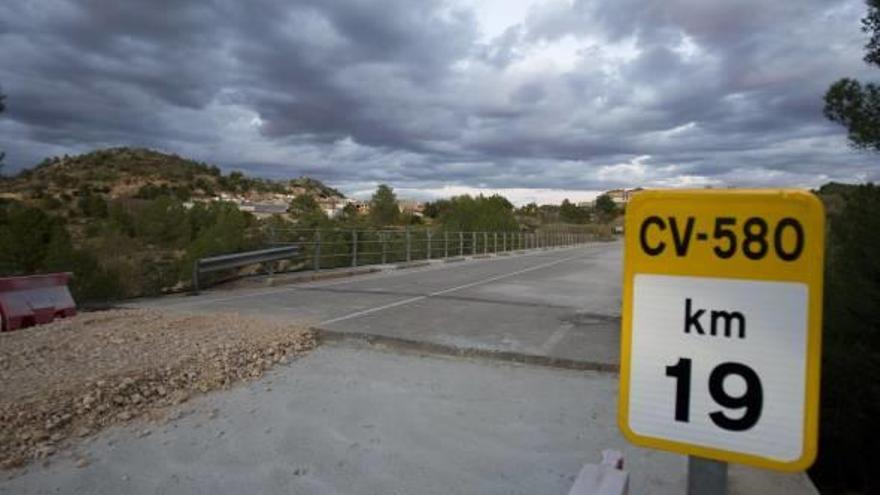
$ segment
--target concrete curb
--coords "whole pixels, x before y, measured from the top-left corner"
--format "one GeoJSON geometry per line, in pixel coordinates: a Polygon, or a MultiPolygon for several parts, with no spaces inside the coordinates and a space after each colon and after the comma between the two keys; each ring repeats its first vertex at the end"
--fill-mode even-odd
{"type": "Polygon", "coordinates": [[[460,262],[466,261],[466,257],[455,257],[451,258],[447,258],[443,259],[444,264],[445,263],[449,263],[460,262]]]}
{"type": "Polygon", "coordinates": [[[313,271],[291,276],[279,275],[267,278],[265,284],[271,287],[280,286],[304,282],[325,280],[349,277],[378,272],[382,270],[372,267],[367,268],[357,268],[338,270],[333,269],[331,270],[314,272],[313,271]]]}
{"type": "Polygon", "coordinates": [[[381,349],[388,349],[397,351],[433,355],[484,359],[503,362],[524,364],[552,368],[582,371],[595,371],[615,374],[619,372],[619,365],[614,363],[603,363],[521,353],[515,352],[473,348],[464,348],[443,344],[358,332],[340,332],[312,327],[320,344],[345,343],[353,343],[381,349]]]}
{"type": "Polygon", "coordinates": [[[404,269],[417,268],[431,265],[431,262],[426,260],[424,261],[415,261],[395,264],[393,268],[397,270],[404,269]]]}

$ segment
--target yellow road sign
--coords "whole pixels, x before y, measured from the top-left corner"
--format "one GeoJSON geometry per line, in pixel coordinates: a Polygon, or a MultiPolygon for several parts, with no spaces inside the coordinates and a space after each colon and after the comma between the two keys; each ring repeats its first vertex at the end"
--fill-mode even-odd
{"type": "Polygon", "coordinates": [[[821,202],[809,192],[794,190],[641,191],[626,207],[619,424],[624,435],[634,444],[685,454],[788,471],[803,470],[813,462],[817,448],[824,229],[824,212],[821,202]]]}

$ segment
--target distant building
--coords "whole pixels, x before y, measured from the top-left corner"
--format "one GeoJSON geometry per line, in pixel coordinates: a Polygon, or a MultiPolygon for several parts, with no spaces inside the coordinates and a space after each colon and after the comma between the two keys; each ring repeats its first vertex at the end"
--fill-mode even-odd
{"type": "MultiPolygon", "coordinates": [[[[618,205],[624,205],[628,203],[634,194],[637,194],[638,192],[644,190],[640,186],[639,188],[629,189],[614,189],[607,191],[603,194],[611,198],[614,203],[618,205]]],[[[595,200],[593,203],[595,204],[595,200]]]]}
{"type": "Polygon", "coordinates": [[[398,206],[401,213],[408,213],[415,216],[422,217],[424,214],[424,203],[419,202],[414,200],[398,200],[398,206]]]}
{"type": "Polygon", "coordinates": [[[338,197],[333,196],[326,198],[317,198],[317,203],[325,214],[330,218],[335,218],[341,215],[345,205],[345,200],[338,197]]]}

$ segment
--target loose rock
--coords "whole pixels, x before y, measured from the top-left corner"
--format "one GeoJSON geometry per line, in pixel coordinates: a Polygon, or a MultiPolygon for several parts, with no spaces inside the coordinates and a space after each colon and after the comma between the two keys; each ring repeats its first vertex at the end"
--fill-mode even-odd
{"type": "Polygon", "coordinates": [[[314,334],[308,330],[293,328],[282,323],[232,314],[167,314],[154,310],[113,310],[87,313],[20,331],[0,333],[0,361],[4,391],[0,396],[0,469],[18,468],[33,460],[45,459],[108,426],[130,421],[137,417],[162,417],[161,410],[187,401],[190,397],[261,376],[275,363],[297,357],[317,345],[314,334]]]}

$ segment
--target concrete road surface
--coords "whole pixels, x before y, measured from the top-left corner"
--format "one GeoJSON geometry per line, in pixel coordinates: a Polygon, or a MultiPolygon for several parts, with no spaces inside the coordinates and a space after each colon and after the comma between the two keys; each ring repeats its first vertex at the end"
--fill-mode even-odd
{"type": "Polygon", "coordinates": [[[596,363],[617,364],[619,351],[619,321],[621,281],[621,242],[588,244],[584,246],[452,263],[436,262],[428,267],[389,271],[339,280],[305,283],[279,287],[213,291],[197,296],[180,296],[143,301],[137,306],[186,311],[233,311],[267,317],[274,317],[336,331],[374,334],[458,347],[504,351],[596,363]]]}
{"type": "MultiPolygon", "coordinates": [[[[80,468],[72,457],[54,460],[48,467],[34,466],[15,478],[0,482],[0,494],[224,494],[567,494],[583,463],[598,462],[602,448],[621,449],[632,476],[630,494],[679,495],[685,493],[685,458],[629,446],[616,429],[616,374],[574,371],[459,358],[426,357],[345,346],[324,346],[298,361],[279,368],[260,381],[225,392],[208,395],[183,406],[190,414],[166,424],[137,424],[104,432],[77,452],[90,463],[80,468]]],[[[730,480],[730,495],[817,494],[803,475],[784,475],[744,468],[733,468],[730,480]]]]}
{"type": "MultiPolygon", "coordinates": [[[[419,355],[406,345],[379,350],[358,340],[341,340],[322,346],[303,359],[278,369],[262,381],[197,399],[194,413],[164,425],[144,424],[108,431],[80,450],[91,462],[79,468],[73,459],[60,460],[47,467],[33,467],[20,476],[0,484],[0,493],[161,493],[434,494],[566,494],[583,464],[598,461],[603,448],[622,449],[632,476],[631,494],[684,494],[685,457],[628,446],[616,427],[617,374],[516,364],[490,359],[419,355]]],[[[383,272],[351,278],[276,287],[210,291],[196,297],[181,296],[142,301],[133,305],[183,311],[234,311],[316,326],[342,335],[364,334],[440,346],[611,365],[618,363],[621,244],[616,242],[383,272]]],[[[816,494],[804,474],[783,475],[745,468],[731,468],[731,494],[816,494]]]]}

